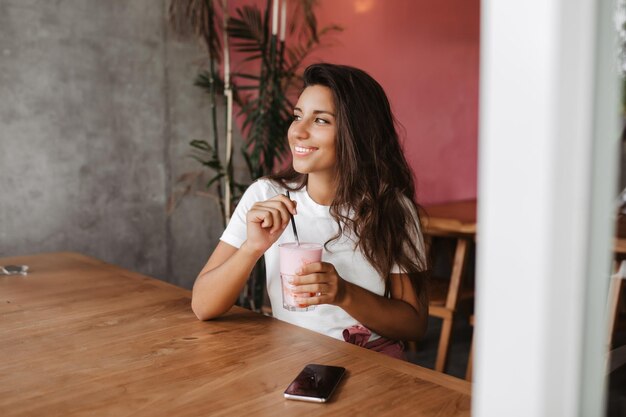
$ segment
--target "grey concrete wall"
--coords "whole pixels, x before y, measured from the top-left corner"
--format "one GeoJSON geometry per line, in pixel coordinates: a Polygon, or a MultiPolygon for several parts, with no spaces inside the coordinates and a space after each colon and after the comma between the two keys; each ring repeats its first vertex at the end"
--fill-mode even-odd
{"type": "MultiPolygon", "coordinates": [[[[211,143],[210,134],[212,129],[209,102],[207,94],[192,84],[199,68],[205,61],[205,52],[190,41],[181,41],[166,25],[167,49],[167,83],[169,134],[168,154],[170,159],[171,184],[167,195],[172,195],[183,186],[176,181],[182,174],[204,169],[204,184],[210,177],[210,173],[191,157],[191,148],[188,143],[193,139],[204,139],[211,143]]],[[[194,192],[181,200],[169,218],[170,233],[167,240],[170,262],[172,282],[182,286],[190,288],[199,270],[203,267],[216,244],[223,230],[222,222],[217,201],[208,197],[199,196],[194,192]]],[[[224,105],[218,107],[218,130],[223,133],[225,122],[224,105]]],[[[201,184],[194,191],[208,192],[201,184]]],[[[240,144],[241,140],[238,135],[235,140],[240,144]]],[[[224,149],[223,141],[220,148],[224,149]]]]}
{"type": "Polygon", "coordinates": [[[209,127],[205,95],[191,83],[204,54],[196,45],[175,39],[169,31],[166,20],[167,1],[141,0],[0,0],[0,257],[54,251],[76,251],[189,288],[221,233],[221,225],[215,204],[206,198],[188,197],[171,216],[167,216],[165,206],[175,181],[181,173],[198,166],[187,157],[189,139],[206,136],[209,127]]]}

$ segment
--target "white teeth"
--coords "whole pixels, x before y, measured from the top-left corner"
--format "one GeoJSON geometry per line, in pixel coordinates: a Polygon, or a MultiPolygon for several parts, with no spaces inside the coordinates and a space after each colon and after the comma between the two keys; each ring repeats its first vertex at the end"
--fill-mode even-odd
{"type": "Polygon", "coordinates": [[[314,148],[308,148],[297,146],[294,147],[294,148],[296,152],[301,153],[309,153],[314,151],[316,149],[314,148]]]}

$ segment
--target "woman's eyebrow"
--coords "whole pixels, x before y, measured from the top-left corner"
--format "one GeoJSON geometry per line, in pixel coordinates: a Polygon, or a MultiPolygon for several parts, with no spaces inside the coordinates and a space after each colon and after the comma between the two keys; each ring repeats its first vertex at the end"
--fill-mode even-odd
{"type": "MultiPolygon", "coordinates": [[[[314,109],[313,114],[327,114],[331,116],[335,117],[335,114],[332,112],[324,110],[315,110],[314,109]]],[[[297,107],[295,107],[294,110],[295,111],[303,112],[301,108],[297,107]]]]}

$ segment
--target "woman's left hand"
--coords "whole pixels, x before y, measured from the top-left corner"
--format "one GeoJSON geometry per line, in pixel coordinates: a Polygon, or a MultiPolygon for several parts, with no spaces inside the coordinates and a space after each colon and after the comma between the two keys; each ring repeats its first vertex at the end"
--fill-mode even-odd
{"type": "Polygon", "coordinates": [[[341,306],[345,298],[348,283],[342,279],[336,270],[333,264],[325,262],[314,262],[302,266],[294,278],[292,284],[297,287],[294,291],[299,304],[309,305],[326,304],[331,304],[341,306]],[[311,295],[310,297],[298,297],[296,293],[307,293],[311,295]]]}

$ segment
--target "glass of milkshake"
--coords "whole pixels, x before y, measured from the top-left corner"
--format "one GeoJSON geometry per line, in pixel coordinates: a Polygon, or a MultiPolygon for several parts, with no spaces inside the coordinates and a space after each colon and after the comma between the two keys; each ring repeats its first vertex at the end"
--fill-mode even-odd
{"type": "Polygon", "coordinates": [[[306,264],[321,261],[322,255],[323,245],[315,243],[292,243],[279,244],[280,271],[282,291],[283,308],[290,311],[296,311],[300,312],[313,310],[315,306],[308,306],[298,301],[304,298],[314,296],[316,293],[308,293],[296,292],[296,287],[287,281],[296,275],[296,271],[306,264]]]}

